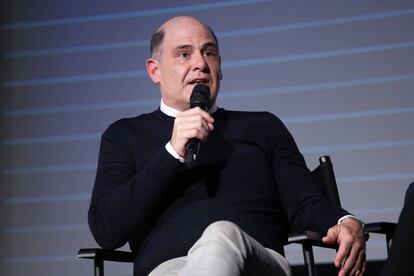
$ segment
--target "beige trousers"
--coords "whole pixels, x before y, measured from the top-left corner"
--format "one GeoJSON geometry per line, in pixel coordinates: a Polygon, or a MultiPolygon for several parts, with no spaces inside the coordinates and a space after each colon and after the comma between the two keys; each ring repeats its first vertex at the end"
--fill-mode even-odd
{"type": "Polygon", "coordinates": [[[151,272],[148,276],[237,276],[241,275],[246,276],[274,276],[278,275],[285,276],[290,276],[291,272],[290,267],[286,259],[280,254],[270,249],[265,248],[255,240],[239,228],[236,224],[226,221],[217,221],[207,227],[198,241],[192,247],[186,256],[172,259],[162,263],[151,272]]]}

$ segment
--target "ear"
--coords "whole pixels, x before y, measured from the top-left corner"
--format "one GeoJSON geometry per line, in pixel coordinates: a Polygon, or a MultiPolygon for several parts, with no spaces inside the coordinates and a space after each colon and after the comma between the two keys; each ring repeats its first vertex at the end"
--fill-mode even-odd
{"type": "Polygon", "coordinates": [[[159,66],[158,61],[152,58],[148,58],[146,62],[146,66],[147,72],[152,81],[157,84],[160,82],[160,70],[159,66]]]}

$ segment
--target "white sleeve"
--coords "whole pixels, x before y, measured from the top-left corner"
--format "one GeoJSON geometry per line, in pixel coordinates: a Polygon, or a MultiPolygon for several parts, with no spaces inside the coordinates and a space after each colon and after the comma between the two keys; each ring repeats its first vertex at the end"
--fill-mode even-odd
{"type": "Polygon", "coordinates": [[[182,163],[186,162],[185,161],[184,158],[177,153],[172,146],[170,140],[165,146],[165,148],[171,155],[182,163]]]}
{"type": "Polygon", "coordinates": [[[339,219],[337,224],[340,224],[344,219],[348,218],[352,218],[356,220],[362,224],[360,225],[364,226],[362,227],[365,228],[365,225],[363,221],[359,218],[355,216],[351,215],[346,215],[344,216],[339,219]]]}

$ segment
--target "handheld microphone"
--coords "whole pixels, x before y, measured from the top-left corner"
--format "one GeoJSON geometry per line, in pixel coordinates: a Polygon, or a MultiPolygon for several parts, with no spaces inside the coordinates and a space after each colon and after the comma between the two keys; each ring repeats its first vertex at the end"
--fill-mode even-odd
{"type": "MultiPolygon", "coordinates": [[[[208,86],[199,82],[193,89],[190,98],[190,108],[199,107],[203,110],[207,112],[210,108],[210,90],[208,86]]],[[[194,167],[195,162],[198,157],[199,153],[200,145],[201,144],[200,140],[196,138],[192,138],[187,142],[185,149],[185,154],[184,158],[186,164],[190,169],[194,167]]]]}

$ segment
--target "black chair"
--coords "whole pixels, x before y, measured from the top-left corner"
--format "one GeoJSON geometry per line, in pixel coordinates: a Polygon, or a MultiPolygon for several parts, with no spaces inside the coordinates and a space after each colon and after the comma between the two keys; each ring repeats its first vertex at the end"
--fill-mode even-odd
{"type": "MultiPolygon", "coordinates": [[[[104,276],[104,261],[127,262],[133,263],[136,255],[131,252],[115,250],[109,250],[98,248],[86,248],[78,250],[77,258],[91,259],[93,260],[95,276],[104,276]]],[[[289,235],[287,244],[293,243],[297,243],[302,245],[305,267],[309,276],[315,276],[316,272],[313,253],[313,246],[337,249],[337,246],[333,245],[327,245],[322,242],[322,236],[318,232],[306,231],[305,233],[297,235],[289,235]]],[[[333,202],[338,205],[341,206],[335,177],[332,164],[329,156],[323,156],[319,158],[319,164],[317,168],[312,171],[312,175],[316,181],[320,186],[321,191],[333,202]]],[[[379,222],[377,223],[370,223],[365,225],[366,237],[368,240],[368,233],[374,233],[385,234],[387,242],[387,251],[389,249],[396,225],[395,223],[379,222]]]]}
{"type": "MultiPolygon", "coordinates": [[[[341,206],[337,185],[332,163],[329,156],[323,156],[319,158],[319,166],[312,171],[312,175],[314,179],[318,184],[322,193],[331,201],[339,206],[341,206]]],[[[333,245],[327,245],[322,242],[322,237],[319,233],[311,231],[306,231],[305,233],[298,235],[289,235],[288,239],[288,243],[297,243],[302,245],[305,267],[309,276],[316,276],[316,267],[314,263],[313,246],[337,249],[337,246],[333,245]]],[[[374,223],[369,223],[365,225],[366,239],[367,241],[369,237],[369,233],[374,233],[383,234],[386,236],[387,246],[387,252],[389,252],[393,235],[395,230],[396,224],[387,222],[376,222],[374,223]]]]}

